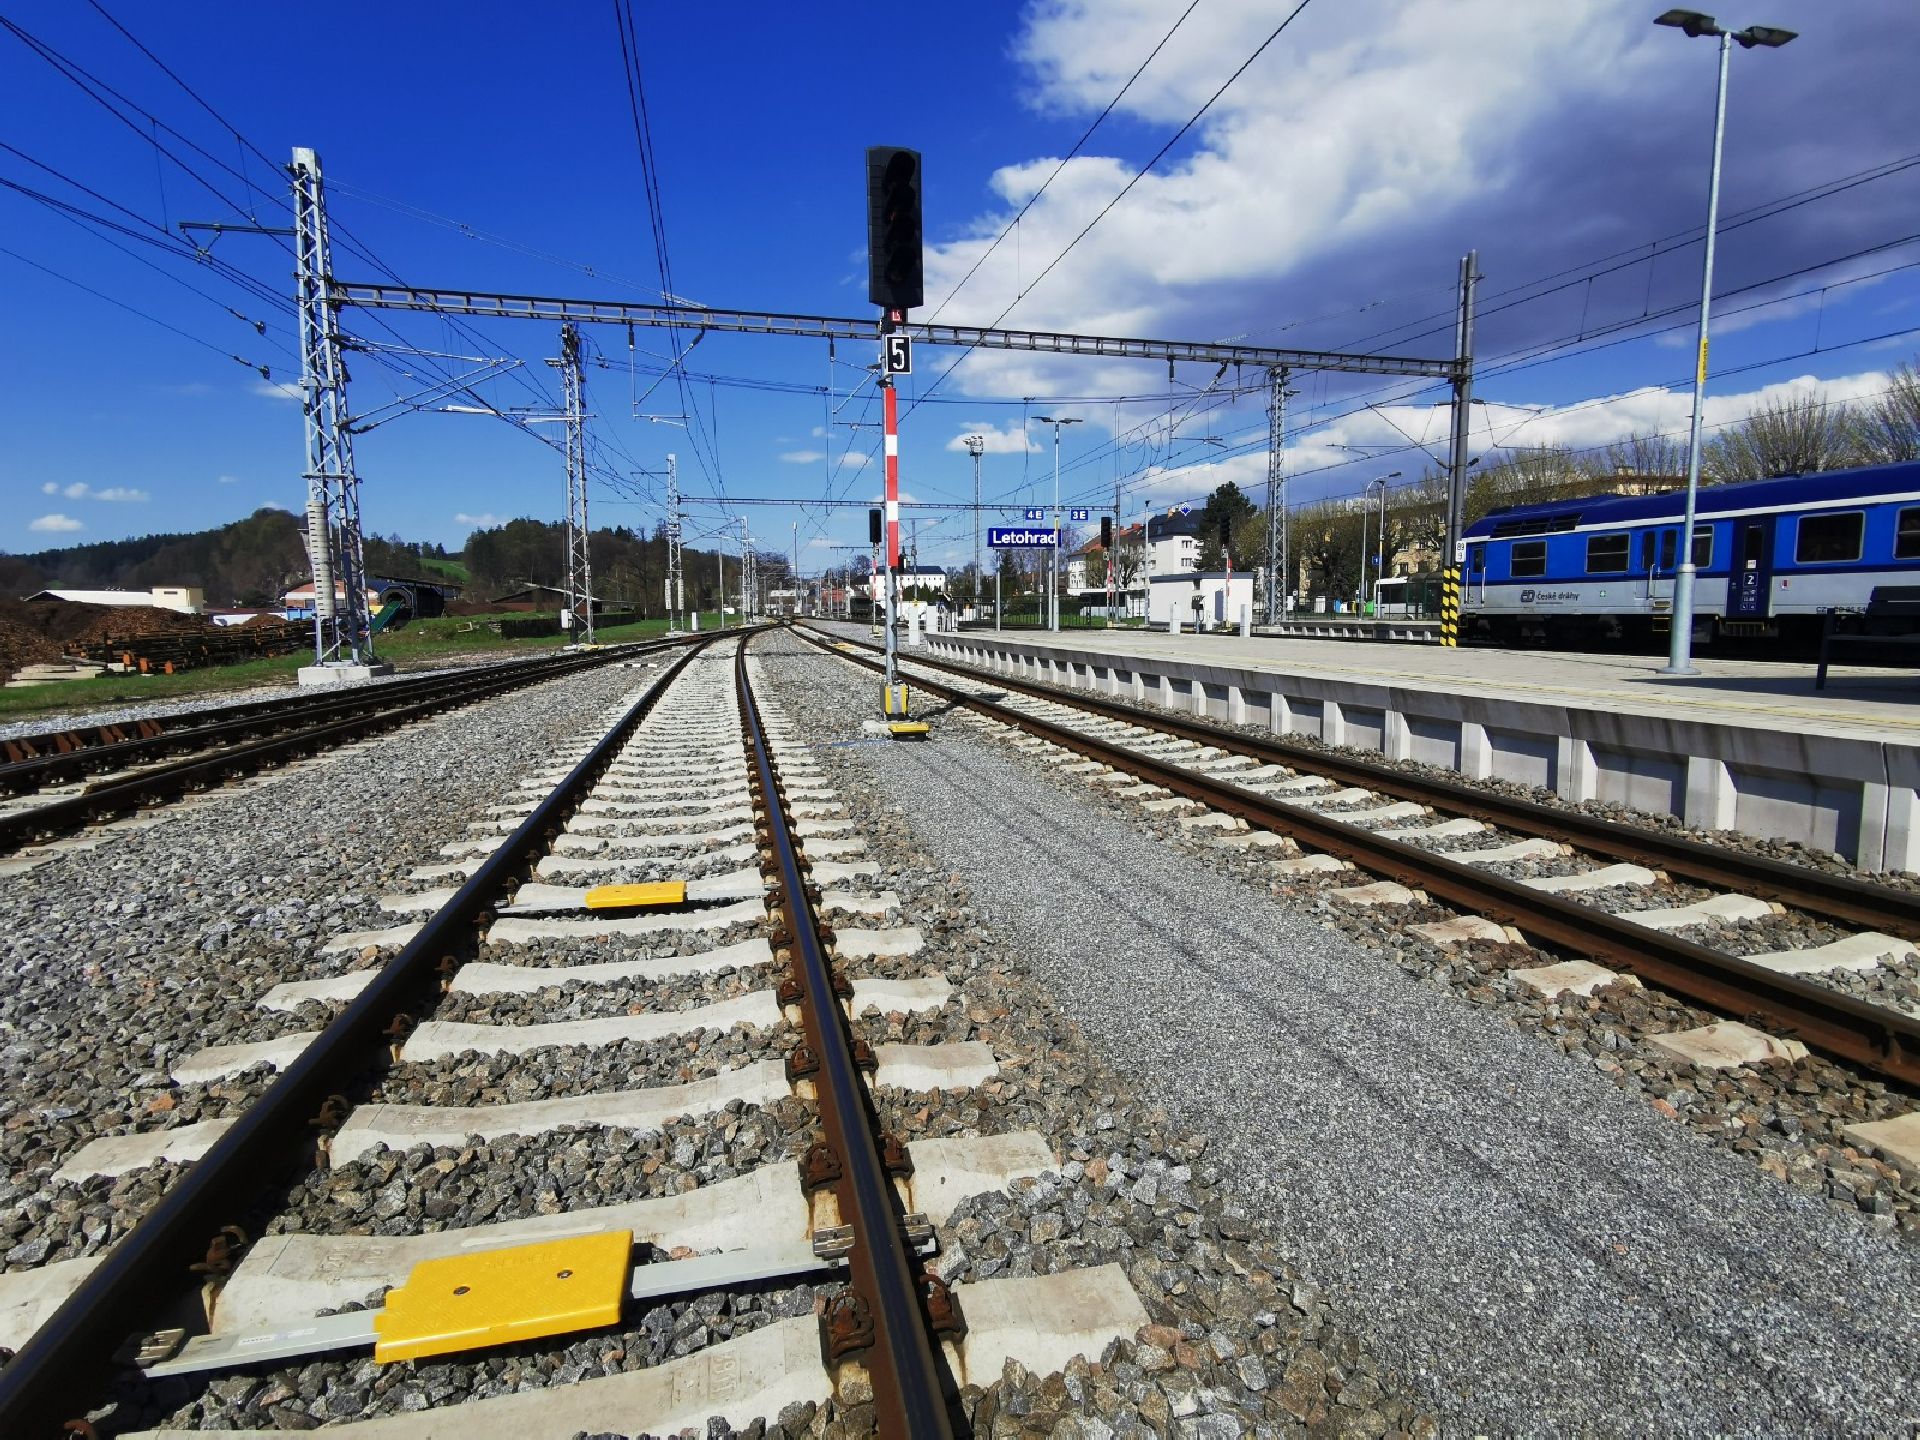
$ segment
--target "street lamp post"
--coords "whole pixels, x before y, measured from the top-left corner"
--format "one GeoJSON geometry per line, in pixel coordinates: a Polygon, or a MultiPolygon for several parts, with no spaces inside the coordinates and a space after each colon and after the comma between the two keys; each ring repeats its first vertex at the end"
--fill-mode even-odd
{"type": "Polygon", "coordinates": [[[1758,24],[1732,33],[1719,26],[1712,17],[1696,10],[1672,9],[1656,18],[1656,24],[1680,29],[1691,38],[1712,37],[1719,39],[1718,73],[1701,294],[1698,319],[1696,368],[1688,448],[1688,469],[1681,542],[1671,621],[1669,663],[1660,673],[1682,677],[1699,673],[1691,662],[1695,570],[1693,544],[1701,453],[1704,393],[1708,361],[1708,334],[1730,46],[1736,40],[1744,50],[1756,47],[1779,48],[1796,37],[1796,32],[1758,24]]]}
{"type": "Polygon", "coordinates": [[[1053,521],[1054,543],[1050,550],[1048,571],[1049,589],[1049,630],[1057,632],[1060,628],[1059,603],[1059,552],[1061,525],[1059,490],[1060,434],[1062,426],[1083,422],[1075,417],[1035,416],[1040,422],[1052,424],[1054,428],[1053,521]]]}
{"type": "Polygon", "coordinates": [[[1390,480],[1401,477],[1403,472],[1395,471],[1369,482],[1368,489],[1377,484],[1380,489],[1379,520],[1377,525],[1375,574],[1376,590],[1379,581],[1385,578],[1385,566],[1387,555],[1385,544],[1385,526],[1387,515],[1387,498],[1390,480]]]}
{"type": "Polygon", "coordinates": [[[982,575],[981,512],[981,459],[985,446],[984,435],[972,434],[965,437],[965,446],[973,461],[974,479],[974,510],[973,514],[974,544],[974,582],[973,586],[976,618],[981,605],[982,595],[981,579],[982,575]]]}

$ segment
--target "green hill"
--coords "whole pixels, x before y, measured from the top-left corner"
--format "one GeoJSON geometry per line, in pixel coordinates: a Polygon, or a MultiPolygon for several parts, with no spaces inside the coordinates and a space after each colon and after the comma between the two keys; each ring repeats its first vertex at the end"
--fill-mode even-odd
{"type": "MultiPolygon", "coordinates": [[[[286,590],[311,579],[301,518],[276,508],[262,508],[244,519],[207,531],[150,535],[0,557],[0,595],[18,597],[43,588],[144,589],[154,585],[180,585],[201,588],[211,606],[274,604],[286,590]]],[[[455,584],[466,582],[466,567],[458,556],[448,556],[438,544],[405,541],[396,536],[365,540],[366,559],[370,573],[444,577],[455,584]]]]}

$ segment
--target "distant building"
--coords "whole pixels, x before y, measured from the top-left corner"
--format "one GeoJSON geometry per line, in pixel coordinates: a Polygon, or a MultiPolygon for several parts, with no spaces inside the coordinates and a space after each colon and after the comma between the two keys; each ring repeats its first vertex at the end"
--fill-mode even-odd
{"type": "MultiPolygon", "coordinates": [[[[284,592],[281,598],[283,611],[288,619],[312,618],[315,608],[316,586],[312,581],[284,592]]],[[[380,591],[369,588],[365,591],[367,611],[371,614],[381,609],[380,591]]],[[[336,579],[333,589],[336,606],[344,606],[346,598],[345,584],[336,579]]]]}
{"type": "Polygon", "coordinates": [[[1198,537],[1200,525],[1198,512],[1183,514],[1151,514],[1145,520],[1147,554],[1144,568],[1147,574],[1155,577],[1198,569],[1200,545],[1198,537]]]}
{"type": "MultiPolygon", "coordinates": [[[[924,588],[944,593],[947,585],[947,574],[943,567],[935,565],[918,565],[902,564],[899,568],[898,591],[903,592],[916,588],[924,588]]],[[[884,601],[887,586],[875,583],[875,574],[856,578],[853,585],[854,592],[870,599],[877,597],[884,601]]]]}
{"type": "Polygon", "coordinates": [[[1107,582],[1107,559],[1105,549],[1096,537],[1069,555],[1065,563],[1065,586],[1070,593],[1097,590],[1104,592],[1107,582]]]}
{"type": "Polygon", "coordinates": [[[1254,600],[1253,576],[1250,572],[1190,571],[1154,575],[1149,579],[1148,623],[1164,625],[1176,614],[1184,630],[1198,623],[1205,626],[1238,624],[1242,606],[1251,607],[1254,600]]]}
{"type": "Polygon", "coordinates": [[[197,614],[204,612],[204,593],[198,587],[156,586],[145,591],[109,589],[93,590],[67,589],[46,589],[24,597],[29,602],[54,601],[105,606],[164,608],[182,613],[197,614]]]}

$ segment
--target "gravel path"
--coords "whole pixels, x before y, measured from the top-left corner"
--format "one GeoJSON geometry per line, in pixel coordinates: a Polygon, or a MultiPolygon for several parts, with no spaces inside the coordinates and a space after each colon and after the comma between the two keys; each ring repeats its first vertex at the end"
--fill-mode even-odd
{"type": "Polygon", "coordinates": [[[1005,750],[940,722],[932,744],[849,749],[898,800],[918,842],[942,868],[963,872],[988,919],[1016,937],[1025,960],[1116,1066],[1189,1126],[1213,1136],[1231,1184],[1254,1197],[1289,1254],[1447,1419],[1500,1433],[1566,1431],[1890,1433],[1920,1410],[1911,1378],[1920,1359],[1920,1264],[1909,1251],[1707,1147],[1495,1015],[1473,1009],[1151,837],[1111,802],[1041,777],[1005,750]]]}

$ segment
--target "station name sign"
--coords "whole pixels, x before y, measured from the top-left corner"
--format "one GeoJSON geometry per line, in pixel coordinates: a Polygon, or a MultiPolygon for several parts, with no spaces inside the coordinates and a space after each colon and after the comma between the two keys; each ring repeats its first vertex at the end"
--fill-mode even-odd
{"type": "Polygon", "coordinates": [[[990,527],[988,531],[988,543],[991,548],[1053,549],[1058,547],[1058,531],[1050,528],[1005,527],[990,527]]]}

